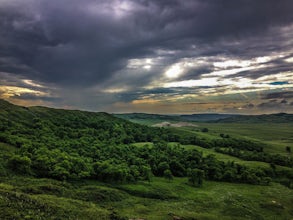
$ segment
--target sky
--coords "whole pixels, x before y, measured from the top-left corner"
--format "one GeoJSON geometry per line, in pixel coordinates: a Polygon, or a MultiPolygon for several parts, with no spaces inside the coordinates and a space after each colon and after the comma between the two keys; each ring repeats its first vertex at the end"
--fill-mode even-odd
{"type": "Polygon", "coordinates": [[[122,0],[0,0],[0,97],[13,103],[26,106],[39,105],[59,108],[109,112],[114,113],[137,112],[169,114],[213,113],[262,114],[281,112],[293,113],[293,0],[287,0],[122,0]]]}

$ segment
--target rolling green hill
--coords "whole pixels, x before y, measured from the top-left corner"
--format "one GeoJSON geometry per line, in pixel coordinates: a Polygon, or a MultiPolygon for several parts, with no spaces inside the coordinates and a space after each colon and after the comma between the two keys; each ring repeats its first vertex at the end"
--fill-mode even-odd
{"type": "MultiPolygon", "coordinates": [[[[0,99],[0,219],[147,219],[216,219],[220,216],[225,219],[289,219],[293,217],[292,202],[292,189],[293,185],[292,158],[286,154],[282,155],[267,152],[263,142],[254,138],[243,137],[235,131],[230,136],[220,135],[217,126],[202,131],[202,127],[214,123],[202,123],[199,127],[157,128],[130,122],[106,113],[99,113],[71,110],[55,109],[44,107],[21,107],[0,99]]],[[[149,120],[149,116],[140,115],[142,120],[149,120]]],[[[153,121],[165,120],[154,115],[153,121]]],[[[178,116],[170,116],[175,122],[178,116]]]]}

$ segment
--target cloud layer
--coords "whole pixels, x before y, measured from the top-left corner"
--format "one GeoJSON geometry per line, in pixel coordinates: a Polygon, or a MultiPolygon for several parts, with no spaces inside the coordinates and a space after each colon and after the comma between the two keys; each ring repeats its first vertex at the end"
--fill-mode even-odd
{"type": "Polygon", "coordinates": [[[27,105],[48,105],[56,107],[85,109],[89,110],[117,112],[133,111],[166,113],[195,112],[224,112],[263,113],[279,111],[293,112],[292,102],[293,56],[293,4],[291,0],[276,1],[272,0],[241,0],[237,1],[187,0],[156,1],[152,0],[100,0],[42,1],[36,0],[0,0],[0,96],[14,102],[27,105]]]}

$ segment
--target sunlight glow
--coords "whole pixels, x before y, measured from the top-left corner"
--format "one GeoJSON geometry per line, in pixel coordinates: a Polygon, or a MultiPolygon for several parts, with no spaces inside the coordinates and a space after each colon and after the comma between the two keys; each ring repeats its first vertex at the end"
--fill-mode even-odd
{"type": "Polygon", "coordinates": [[[284,60],[287,62],[292,63],[293,63],[293,57],[291,57],[284,60]]]}
{"type": "Polygon", "coordinates": [[[142,68],[146,70],[150,70],[152,67],[153,63],[153,59],[149,58],[145,58],[143,59],[132,59],[128,60],[127,68],[132,69],[140,69],[142,68]]]}
{"type": "Polygon", "coordinates": [[[183,72],[183,70],[180,66],[179,64],[176,64],[172,66],[165,72],[165,75],[169,78],[176,78],[180,76],[183,72]]]}
{"type": "Polygon", "coordinates": [[[163,86],[167,88],[172,87],[192,87],[199,86],[197,87],[204,86],[214,86],[218,84],[218,78],[216,77],[212,77],[214,78],[205,78],[197,80],[190,80],[180,81],[168,83],[167,83],[163,86]]]}
{"type": "Polygon", "coordinates": [[[145,69],[150,70],[151,69],[151,65],[146,65],[142,67],[145,69]]]}
{"type": "Polygon", "coordinates": [[[228,60],[221,62],[217,62],[213,63],[214,66],[218,68],[223,68],[225,69],[229,67],[247,67],[251,65],[251,61],[247,60],[242,61],[240,60],[228,60]]]}
{"type": "Polygon", "coordinates": [[[15,96],[20,96],[22,94],[33,94],[37,96],[46,95],[46,93],[39,91],[34,90],[26,88],[14,86],[0,86],[0,93],[2,98],[9,98],[15,96]]]}
{"type": "Polygon", "coordinates": [[[135,104],[154,104],[160,102],[158,100],[152,99],[142,99],[138,100],[134,100],[130,103],[135,104]]]}
{"type": "Polygon", "coordinates": [[[264,56],[262,57],[258,57],[254,60],[256,60],[256,63],[264,63],[270,61],[272,58],[268,56],[264,56]]]}
{"type": "Polygon", "coordinates": [[[27,80],[22,80],[24,83],[31,86],[43,88],[44,86],[41,85],[34,82],[34,81],[26,79],[27,80]]]}

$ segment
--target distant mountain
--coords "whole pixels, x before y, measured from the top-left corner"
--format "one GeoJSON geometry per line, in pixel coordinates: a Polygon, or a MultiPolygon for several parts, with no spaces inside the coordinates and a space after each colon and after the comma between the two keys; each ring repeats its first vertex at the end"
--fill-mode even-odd
{"type": "Polygon", "coordinates": [[[239,115],[233,116],[226,118],[219,119],[214,122],[223,123],[261,123],[265,122],[270,123],[268,122],[275,123],[293,123],[293,114],[282,113],[276,113],[278,114],[273,114],[253,115],[239,115]]]}

